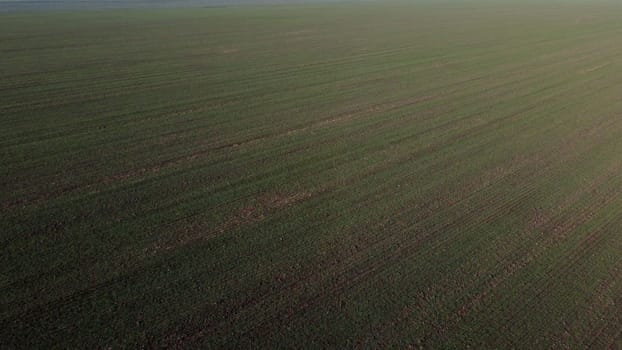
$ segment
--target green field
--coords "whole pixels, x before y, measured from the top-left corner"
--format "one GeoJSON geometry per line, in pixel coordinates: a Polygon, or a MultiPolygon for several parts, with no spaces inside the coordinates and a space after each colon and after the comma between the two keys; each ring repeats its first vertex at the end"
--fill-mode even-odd
{"type": "Polygon", "coordinates": [[[476,0],[321,4],[154,10],[124,10],[4,13],[0,19],[0,348],[48,348],[394,348],[477,349],[622,348],[622,2],[529,2],[476,0]]]}

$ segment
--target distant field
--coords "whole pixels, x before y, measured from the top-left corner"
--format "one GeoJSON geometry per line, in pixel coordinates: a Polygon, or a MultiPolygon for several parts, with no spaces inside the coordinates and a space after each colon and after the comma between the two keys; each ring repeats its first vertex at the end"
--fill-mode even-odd
{"type": "Polygon", "coordinates": [[[92,349],[96,347],[319,348],[562,348],[622,349],[622,4],[599,2],[394,2],[161,10],[13,13],[0,15],[0,347],[30,349],[47,347],[92,349]]]}
{"type": "MultiPolygon", "coordinates": [[[[341,0],[0,0],[0,13],[4,12],[29,11],[70,10],[91,10],[114,9],[131,9],[144,8],[155,9],[159,8],[208,7],[222,6],[257,5],[293,4],[306,3],[321,3],[340,2],[341,0]]],[[[353,2],[373,1],[375,0],[343,0],[353,2]]]]}

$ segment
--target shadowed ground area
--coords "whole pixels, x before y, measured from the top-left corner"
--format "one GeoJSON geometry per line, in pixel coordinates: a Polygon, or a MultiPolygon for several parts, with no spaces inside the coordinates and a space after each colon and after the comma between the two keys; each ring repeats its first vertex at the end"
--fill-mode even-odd
{"type": "Polygon", "coordinates": [[[0,340],[7,347],[201,347],[494,348],[620,348],[622,339],[622,5],[603,2],[448,2],[383,2],[191,9],[15,13],[0,14],[0,340]]]}

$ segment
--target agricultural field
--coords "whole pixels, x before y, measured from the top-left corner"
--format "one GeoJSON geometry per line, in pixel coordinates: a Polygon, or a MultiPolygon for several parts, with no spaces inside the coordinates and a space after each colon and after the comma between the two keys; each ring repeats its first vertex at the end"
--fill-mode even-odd
{"type": "Polygon", "coordinates": [[[449,1],[390,1],[197,8],[71,11],[5,12],[0,17],[0,347],[9,349],[62,348],[335,348],[622,349],[622,3],[599,1],[449,1]]]}

